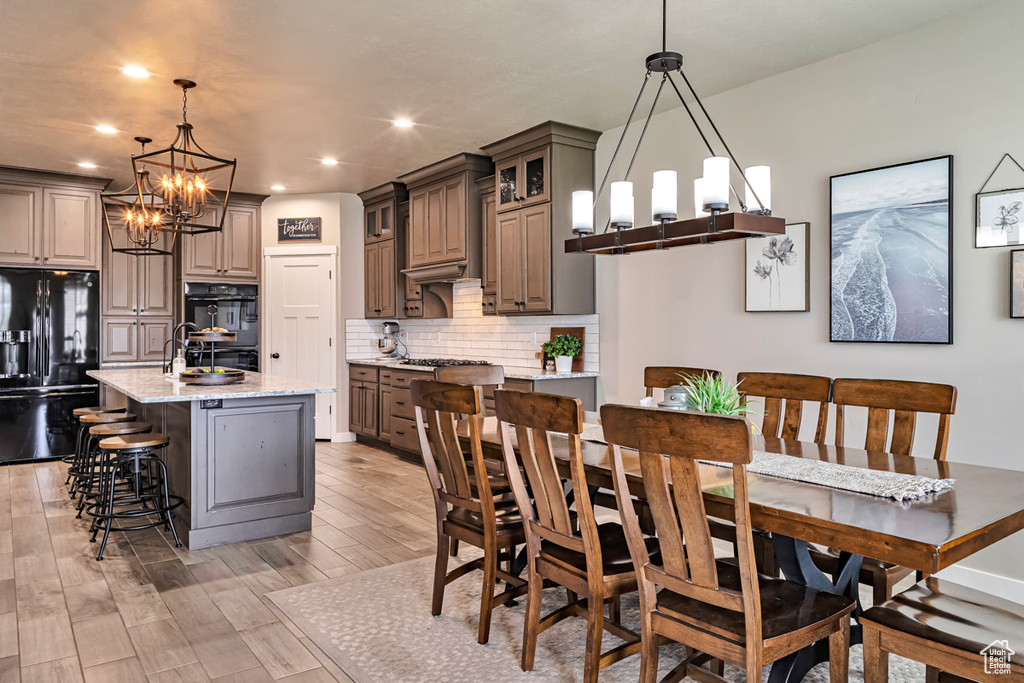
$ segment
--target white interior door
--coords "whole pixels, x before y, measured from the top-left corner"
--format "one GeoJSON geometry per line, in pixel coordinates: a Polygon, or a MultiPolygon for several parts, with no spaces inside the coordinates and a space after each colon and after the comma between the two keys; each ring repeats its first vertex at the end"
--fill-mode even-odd
{"type": "MultiPolygon", "coordinates": [[[[336,313],[333,280],[336,256],[332,253],[267,254],[265,293],[267,304],[267,328],[264,363],[267,373],[326,386],[336,386],[335,350],[333,343],[336,326],[336,313]]],[[[317,439],[331,439],[336,430],[336,393],[316,394],[315,435],[317,439]]]]}

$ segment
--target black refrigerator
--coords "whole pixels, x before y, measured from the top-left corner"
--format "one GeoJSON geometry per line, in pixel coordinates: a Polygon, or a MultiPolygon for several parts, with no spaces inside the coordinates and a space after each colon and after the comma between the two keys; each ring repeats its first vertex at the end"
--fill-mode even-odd
{"type": "Polygon", "coordinates": [[[72,414],[74,408],[99,405],[99,385],[85,373],[98,368],[100,336],[99,273],[92,271],[76,271],[0,268],[0,464],[58,458],[74,452],[77,427],[72,414]]]}

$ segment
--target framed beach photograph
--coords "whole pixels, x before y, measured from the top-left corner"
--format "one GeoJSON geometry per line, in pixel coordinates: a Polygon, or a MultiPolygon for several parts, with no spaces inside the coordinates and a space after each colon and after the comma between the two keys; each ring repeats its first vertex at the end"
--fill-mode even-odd
{"type": "Polygon", "coordinates": [[[977,193],[976,198],[976,248],[1019,245],[1024,244],[1024,234],[1021,230],[1022,205],[1024,205],[1024,188],[977,193]]]}
{"type": "Polygon", "coordinates": [[[1024,249],[1017,249],[1010,252],[1010,318],[1024,318],[1024,249]]]}
{"type": "Polygon", "coordinates": [[[810,310],[810,294],[809,290],[810,262],[808,257],[810,245],[810,223],[803,222],[786,225],[786,235],[749,239],[745,240],[745,311],[750,312],[806,312],[810,310]]]}
{"type": "Polygon", "coordinates": [[[830,278],[830,340],[836,342],[953,343],[952,279],[952,156],[943,156],[831,177],[830,278]]]}

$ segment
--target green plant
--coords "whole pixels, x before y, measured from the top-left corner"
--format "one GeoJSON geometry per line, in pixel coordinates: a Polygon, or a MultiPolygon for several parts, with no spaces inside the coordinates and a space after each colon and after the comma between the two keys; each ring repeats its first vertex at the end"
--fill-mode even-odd
{"type": "Polygon", "coordinates": [[[574,336],[566,334],[559,334],[550,340],[543,343],[542,347],[545,354],[550,357],[567,356],[573,357],[579,354],[583,349],[583,342],[578,338],[574,336]]]}
{"type": "Polygon", "coordinates": [[[707,373],[697,376],[680,375],[688,390],[688,408],[700,412],[736,416],[745,416],[758,412],[745,397],[739,391],[739,383],[733,383],[718,376],[712,376],[707,373]]]}

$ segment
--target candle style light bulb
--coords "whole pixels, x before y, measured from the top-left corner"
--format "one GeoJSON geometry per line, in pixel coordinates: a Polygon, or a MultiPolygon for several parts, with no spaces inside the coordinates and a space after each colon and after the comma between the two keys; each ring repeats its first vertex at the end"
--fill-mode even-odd
{"type": "Polygon", "coordinates": [[[652,192],[652,216],[655,221],[668,220],[675,220],[677,216],[677,173],[673,170],[663,170],[653,173],[652,192]]]}
{"type": "Polygon", "coordinates": [[[580,191],[574,191],[572,195],[572,229],[574,233],[579,235],[592,234],[594,230],[593,225],[593,191],[582,190],[580,191]]]}
{"type": "Polygon", "coordinates": [[[703,163],[703,210],[708,211],[727,211],[729,207],[730,159],[726,157],[716,156],[705,159],[703,163]]]}
{"type": "Polygon", "coordinates": [[[634,221],[634,203],[632,182],[627,181],[618,181],[612,183],[610,187],[610,221],[613,228],[632,228],[634,221]]]}
{"type": "Polygon", "coordinates": [[[770,213],[771,209],[771,171],[769,166],[761,165],[746,168],[744,174],[746,178],[745,197],[748,213],[761,213],[762,209],[770,213]]]}

